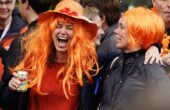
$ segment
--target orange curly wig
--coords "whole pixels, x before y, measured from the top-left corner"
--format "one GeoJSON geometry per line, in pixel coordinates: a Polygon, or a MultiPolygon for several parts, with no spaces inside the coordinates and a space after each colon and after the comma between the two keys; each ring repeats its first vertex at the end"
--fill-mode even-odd
{"type": "MultiPolygon", "coordinates": [[[[73,83],[77,83],[81,85],[82,87],[83,83],[83,77],[87,77],[89,81],[93,82],[92,81],[92,73],[94,74],[93,75],[98,73],[99,69],[97,61],[97,57],[95,49],[95,44],[93,43],[91,35],[89,29],[84,22],[77,21],[74,19],[68,17],[52,15],[47,19],[43,22],[39,24],[37,28],[26,37],[22,39],[23,47],[26,52],[24,57],[21,61],[12,71],[25,70],[29,72],[29,77],[28,77],[31,81],[28,86],[29,87],[37,90],[38,93],[43,94],[41,91],[41,86],[42,78],[48,67],[51,63],[48,63],[50,58],[53,53],[54,55],[56,50],[52,48],[54,44],[53,45],[52,38],[52,33],[56,27],[57,22],[63,20],[61,21],[67,22],[72,21],[75,23],[73,33],[74,33],[73,38],[68,48],[68,58],[66,62],[56,75],[58,78],[60,75],[64,76],[62,80],[63,82],[63,88],[66,98],[67,96],[68,99],[69,95],[73,95],[71,92],[71,84],[73,83]]],[[[55,61],[55,58],[51,59],[55,61]]]]}

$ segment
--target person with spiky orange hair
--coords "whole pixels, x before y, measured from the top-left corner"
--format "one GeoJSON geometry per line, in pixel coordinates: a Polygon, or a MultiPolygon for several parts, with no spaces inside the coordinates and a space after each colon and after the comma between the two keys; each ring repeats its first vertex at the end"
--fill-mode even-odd
{"type": "Polygon", "coordinates": [[[170,110],[169,102],[170,100],[170,82],[169,78],[164,69],[160,65],[155,63],[151,64],[144,64],[145,54],[147,49],[152,45],[161,42],[165,33],[165,28],[164,23],[160,16],[148,9],[143,7],[139,7],[127,10],[121,17],[119,21],[119,25],[117,29],[115,29],[116,41],[116,47],[122,50],[121,55],[111,63],[108,67],[109,69],[105,71],[106,74],[104,78],[100,104],[98,108],[100,110],[170,110]]]}
{"type": "MultiPolygon", "coordinates": [[[[79,92],[79,86],[83,86],[84,79],[87,79],[87,81],[92,82],[92,75],[97,74],[99,69],[95,49],[95,45],[92,39],[96,36],[98,28],[96,24],[90,21],[83,16],[83,8],[78,2],[71,0],[63,0],[58,3],[54,10],[47,11],[39,16],[37,28],[31,32],[28,36],[24,37],[21,42],[22,42],[25,53],[23,58],[16,67],[10,69],[13,73],[14,77],[12,77],[8,84],[8,92],[6,92],[6,96],[8,97],[17,92],[17,89],[21,83],[17,76],[15,72],[23,70],[28,72],[28,76],[29,84],[28,82],[29,94],[27,100],[19,101],[18,107],[21,110],[76,110],[78,106],[79,92]],[[29,106],[24,106],[23,101],[26,101],[29,106]]],[[[20,100],[23,98],[17,98],[11,97],[11,103],[16,103],[15,98],[20,100]]]]}

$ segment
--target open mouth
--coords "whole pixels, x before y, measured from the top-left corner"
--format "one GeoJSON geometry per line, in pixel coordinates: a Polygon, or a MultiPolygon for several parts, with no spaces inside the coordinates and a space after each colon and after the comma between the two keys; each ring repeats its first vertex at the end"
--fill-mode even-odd
{"type": "Polygon", "coordinates": [[[120,36],[116,35],[116,37],[114,37],[118,40],[121,40],[120,36]]]}
{"type": "Polygon", "coordinates": [[[63,37],[58,37],[58,41],[60,42],[64,42],[67,43],[68,41],[68,39],[63,37]]]}
{"type": "Polygon", "coordinates": [[[170,12],[166,12],[164,13],[166,16],[170,16],[170,12]]]}
{"type": "Polygon", "coordinates": [[[59,37],[57,38],[59,47],[66,47],[68,43],[69,39],[65,37],[59,37]]]}
{"type": "Polygon", "coordinates": [[[1,15],[6,15],[7,13],[7,11],[4,11],[0,10],[1,15]]]}

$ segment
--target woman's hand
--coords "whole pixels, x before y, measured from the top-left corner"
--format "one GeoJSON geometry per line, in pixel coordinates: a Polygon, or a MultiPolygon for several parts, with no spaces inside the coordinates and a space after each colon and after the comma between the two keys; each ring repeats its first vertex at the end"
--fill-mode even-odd
{"type": "Polygon", "coordinates": [[[21,83],[21,82],[17,77],[17,73],[14,73],[12,78],[11,79],[8,84],[10,90],[12,91],[16,91],[19,86],[21,83]]]}
{"type": "Polygon", "coordinates": [[[162,57],[163,61],[164,64],[170,66],[170,53],[162,57]]]}
{"type": "Polygon", "coordinates": [[[159,64],[163,65],[163,62],[161,56],[160,58],[160,54],[158,48],[155,46],[150,46],[146,52],[145,55],[145,59],[144,64],[150,63],[151,64],[155,62],[155,63],[159,63],[159,64]]]}

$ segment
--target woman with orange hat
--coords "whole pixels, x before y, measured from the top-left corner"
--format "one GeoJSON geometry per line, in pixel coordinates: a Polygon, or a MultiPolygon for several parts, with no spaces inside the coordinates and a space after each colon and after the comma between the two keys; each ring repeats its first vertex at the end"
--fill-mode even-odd
{"type": "Polygon", "coordinates": [[[93,43],[93,39],[96,35],[97,31],[97,25],[86,19],[83,15],[83,9],[81,5],[75,1],[71,0],[62,0],[55,8],[54,10],[51,10],[40,15],[37,28],[33,31],[26,37],[22,39],[23,46],[25,53],[23,58],[16,67],[11,69],[15,76],[11,78],[6,89],[4,93],[4,103],[10,107],[13,107],[12,110],[50,110],[76,110],[78,106],[79,88],[80,85],[83,86],[83,78],[85,78],[89,81],[92,81],[92,73],[89,72],[93,70],[93,74],[95,74],[99,71],[95,50],[95,44],[93,43]],[[17,72],[23,70],[28,72],[28,81],[29,79],[28,87],[30,89],[22,94],[17,91],[20,86],[22,82],[18,78],[17,72]],[[12,100],[8,103],[6,102],[10,99],[12,100]],[[94,64],[96,68],[94,70],[94,64]]]}

